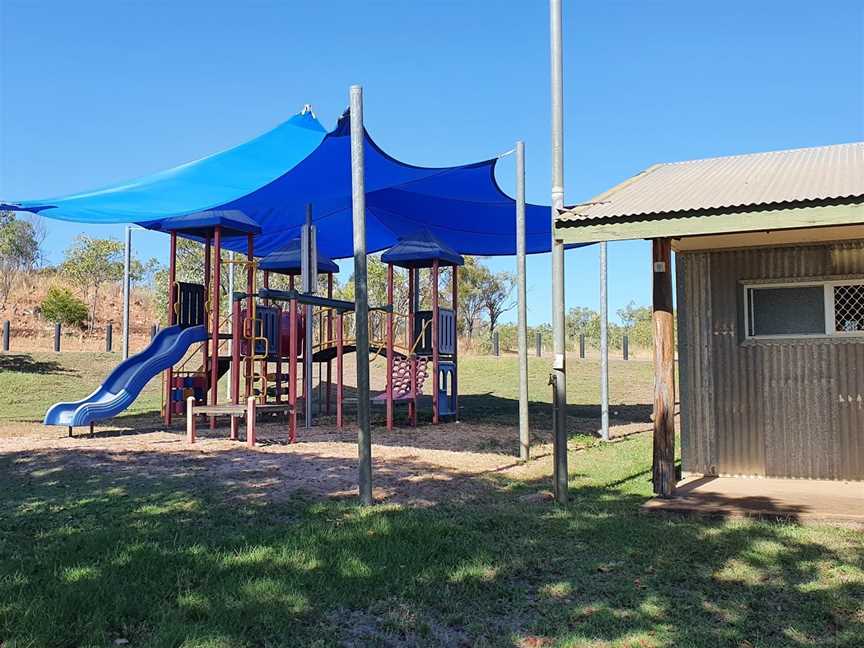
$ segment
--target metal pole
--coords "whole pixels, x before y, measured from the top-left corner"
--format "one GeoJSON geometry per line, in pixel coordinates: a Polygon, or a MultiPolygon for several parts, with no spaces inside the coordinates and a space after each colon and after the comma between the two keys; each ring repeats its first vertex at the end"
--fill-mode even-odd
{"type": "Polygon", "coordinates": [[[542,357],[542,335],[539,331],[535,335],[536,353],[536,357],[542,357]]]}
{"type": "Polygon", "coordinates": [[[365,192],[363,105],[362,86],[355,85],[350,87],[350,112],[352,191],[352,208],[355,288],[355,311],[358,413],[359,492],[361,504],[372,505],[372,468],[369,387],[368,295],[367,278],[365,192]]]}
{"type": "Polygon", "coordinates": [[[109,353],[113,351],[113,323],[109,322],[106,327],[105,351],[109,353]]]}
{"type": "Polygon", "coordinates": [[[432,389],[433,411],[433,424],[439,423],[440,401],[440,388],[439,390],[440,376],[439,370],[440,364],[440,311],[438,285],[439,283],[439,262],[437,259],[433,261],[432,269],[431,304],[432,318],[431,334],[432,336],[432,357],[433,369],[432,373],[433,379],[432,389]]]}
{"type": "Polygon", "coordinates": [[[123,288],[123,320],[122,324],[123,328],[122,353],[123,360],[127,359],[129,355],[130,321],[130,300],[131,280],[130,276],[131,262],[131,240],[132,226],[126,226],[125,233],[124,267],[123,288]]]}
{"type": "Polygon", "coordinates": [[[60,352],[61,348],[61,323],[56,321],[54,331],[54,352],[60,352]]]}
{"type": "Polygon", "coordinates": [[[608,338],[607,252],[607,242],[600,242],[600,249],[600,360],[601,436],[604,441],[609,441],[609,393],[608,338]]]}
{"type": "MultiPolygon", "coordinates": [[[[304,429],[311,429],[312,423],[312,400],[313,368],[312,364],[313,349],[313,308],[311,304],[307,304],[303,307],[305,312],[304,335],[305,341],[303,354],[304,410],[304,429]]],[[[301,277],[303,282],[302,289],[305,293],[317,293],[317,256],[315,248],[316,242],[312,222],[312,204],[306,204],[306,225],[303,231],[303,244],[301,248],[305,252],[301,257],[301,277]]]]}
{"type": "Polygon", "coordinates": [[[519,424],[520,460],[529,460],[530,448],[528,404],[528,386],[527,307],[525,217],[525,152],[524,141],[518,140],[516,144],[516,237],[517,263],[518,311],[519,392],[519,424]]]}
{"type": "MultiPolygon", "coordinates": [[[[174,326],[176,319],[175,303],[176,263],[177,235],[176,231],[170,231],[169,258],[168,295],[167,306],[168,310],[167,317],[167,322],[169,327],[174,326]]],[[[165,426],[170,426],[172,418],[172,394],[173,372],[172,367],[168,367],[165,372],[163,397],[164,407],[163,418],[165,426]]],[[[154,337],[158,329],[154,327],[154,337]]]]}
{"type": "MultiPolygon", "coordinates": [[[[231,335],[231,339],[228,343],[229,347],[229,355],[231,355],[233,364],[234,350],[233,351],[234,339],[235,319],[233,305],[235,256],[235,252],[231,251],[229,254],[230,263],[228,265],[228,301],[231,306],[232,317],[228,318],[228,331],[231,335]]],[[[232,389],[232,380],[226,381],[226,397],[231,400],[233,396],[232,389]]],[[[235,404],[237,402],[232,400],[235,404]]]]}
{"type": "Polygon", "coordinates": [[[6,319],[3,323],[2,336],[2,347],[4,352],[9,352],[10,348],[10,321],[6,319]]]}
{"type": "Polygon", "coordinates": [[[564,263],[564,243],[555,239],[555,221],[559,209],[563,208],[564,193],[563,180],[563,69],[561,0],[550,0],[550,42],[551,64],[552,179],[551,202],[552,238],[553,330],[553,385],[556,405],[553,419],[554,491],[558,503],[566,503],[568,498],[567,415],[566,384],[564,263]]]}
{"type": "MultiPolygon", "coordinates": [[[[220,310],[221,269],[222,237],[222,230],[220,225],[214,227],[213,246],[213,269],[211,305],[212,310],[210,368],[211,405],[216,406],[218,401],[219,361],[219,350],[220,340],[219,336],[220,310]]],[[[211,429],[215,428],[215,417],[210,417],[211,429]]],[[[205,371],[208,369],[205,363],[205,371]]]]}

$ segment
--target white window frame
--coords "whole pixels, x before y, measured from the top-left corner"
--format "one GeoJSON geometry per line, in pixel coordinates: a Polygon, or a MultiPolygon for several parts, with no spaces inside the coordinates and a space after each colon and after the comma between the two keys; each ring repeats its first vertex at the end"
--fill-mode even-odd
{"type": "Polygon", "coordinates": [[[749,340],[833,338],[864,338],[864,330],[856,331],[835,331],[835,317],[834,286],[864,285],[864,279],[860,278],[846,279],[783,281],[776,281],[747,282],[743,283],[744,325],[744,339],[749,340]],[[789,288],[820,287],[824,290],[824,333],[808,333],[757,335],[750,333],[754,329],[753,314],[751,310],[750,291],[754,289],[789,288]]]}

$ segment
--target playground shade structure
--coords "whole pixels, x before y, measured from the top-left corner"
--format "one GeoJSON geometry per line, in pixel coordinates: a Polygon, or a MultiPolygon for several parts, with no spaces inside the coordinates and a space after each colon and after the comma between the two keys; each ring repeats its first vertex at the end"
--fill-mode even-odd
{"type": "Polygon", "coordinates": [[[60,402],[50,408],[44,418],[44,425],[61,425],[71,427],[85,426],[95,422],[115,416],[131,405],[149,380],[179,361],[192,345],[209,339],[205,325],[186,327],[178,325],[162,329],[144,351],[128,358],[117,366],[98,389],[84,399],[74,402],[60,402]]]}
{"type": "MultiPolygon", "coordinates": [[[[238,210],[262,228],[255,241],[255,255],[263,256],[282,249],[299,236],[308,205],[312,204],[312,219],[317,228],[319,253],[337,259],[353,255],[351,202],[350,115],[344,112],[335,129],[328,133],[308,109],[272,130],[235,148],[146,177],[94,191],[50,199],[0,203],[0,208],[36,212],[46,217],[91,223],[134,222],[151,229],[167,230],[173,219],[204,211],[238,210]]],[[[462,255],[511,255],[516,253],[515,202],[499,188],[494,175],[498,157],[467,165],[444,167],[423,167],[405,164],[386,153],[365,133],[366,236],[369,253],[388,248],[406,236],[424,228],[462,255]]],[[[529,254],[549,251],[551,243],[551,215],[548,207],[528,204],[526,210],[526,249],[529,254]]],[[[226,236],[222,247],[241,252],[245,249],[244,236],[226,236]]]]}

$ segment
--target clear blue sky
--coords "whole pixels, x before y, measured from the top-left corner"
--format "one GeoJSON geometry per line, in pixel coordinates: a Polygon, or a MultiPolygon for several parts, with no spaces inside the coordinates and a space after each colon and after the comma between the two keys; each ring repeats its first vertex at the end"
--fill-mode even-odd
{"type": "MultiPolygon", "coordinates": [[[[274,126],[310,102],[328,129],[347,104],[350,83],[365,86],[367,128],[390,154],[415,164],[439,165],[477,161],[510,149],[517,138],[526,140],[529,201],[548,204],[550,189],[548,7],[543,0],[484,1],[294,2],[156,2],[0,0],[0,196],[7,199],[37,198],[83,190],[157,171],[235,145],[274,126]]],[[[565,202],[581,202],[656,162],[864,140],[864,7],[859,0],[729,0],[697,3],[691,0],[565,1],[565,202]]],[[[631,301],[650,302],[649,249],[644,241],[610,244],[610,311],[631,301]]],[[[567,252],[567,305],[598,306],[597,252],[592,248],[567,252]]],[[[529,260],[530,322],[550,320],[549,258],[543,254],[529,260]]],[[[47,252],[54,261],[77,232],[121,237],[122,226],[88,226],[49,221],[47,252]]],[[[140,232],[135,239],[143,255],[165,258],[166,244],[160,235],[140,232]]],[[[513,159],[499,165],[499,183],[512,194],[513,159]]],[[[489,260],[495,269],[513,268],[513,258],[489,260]]]]}

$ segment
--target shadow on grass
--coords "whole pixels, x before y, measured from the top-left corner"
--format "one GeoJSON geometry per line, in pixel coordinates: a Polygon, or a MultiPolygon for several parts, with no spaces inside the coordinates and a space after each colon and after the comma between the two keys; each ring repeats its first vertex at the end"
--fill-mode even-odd
{"type": "Polygon", "coordinates": [[[38,361],[28,354],[0,354],[0,371],[5,372],[29,374],[64,374],[75,373],[59,363],[55,361],[38,361]]]}
{"type": "MultiPolygon", "coordinates": [[[[255,453],[241,450],[210,454],[138,452],[121,454],[82,449],[72,452],[34,451],[0,454],[0,637],[7,641],[46,646],[106,644],[122,636],[137,645],[231,646],[285,645],[462,646],[584,645],[593,642],[681,646],[760,646],[859,645],[864,629],[860,605],[864,592],[864,556],[853,534],[809,532],[795,527],[761,523],[727,524],[638,514],[646,497],[644,465],[604,479],[578,479],[569,506],[560,508],[538,497],[549,478],[531,482],[459,476],[430,485],[416,462],[408,472],[397,462],[376,462],[375,481],[393,491],[437,488],[437,505],[423,508],[378,507],[362,511],[349,502],[319,502],[297,494],[281,498],[268,497],[302,460],[316,476],[309,488],[342,491],[355,483],[356,459],[317,455],[255,453]]],[[[593,464],[609,458],[609,447],[584,460],[593,464]]],[[[628,439],[640,453],[648,446],[628,439]]]]}
{"type": "MultiPolygon", "coordinates": [[[[432,426],[432,398],[424,395],[418,402],[418,425],[412,428],[408,423],[406,403],[397,403],[394,411],[395,427],[389,433],[385,427],[385,407],[379,403],[372,407],[373,442],[380,445],[413,447],[424,449],[505,454],[518,457],[518,401],[489,394],[460,396],[460,415],[458,423],[451,417],[443,417],[441,426],[432,426]]],[[[323,412],[315,417],[312,431],[305,431],[301,410],[299,417],[298,441],[356,441],[356,402],[345,405],[345,427],[340,431],[335,428],[335,416],[323,412]]],[[[148,412],[126,414],[106,422],[96,426],[95,436],[104,438],[154,432],[165,428],[156,410],[148,412]]],[[[600,405],[570,405],[568,409],[568,430],[571,438],[598,436],[600,405]]],[[[287,419],[284,413],[260,413],[259,420],[264,428],[258,433],[262,443],[287,443],[287,419]]],[[[541,402],[532,402],[528,405],[534,442],[551,441],[551,405],[541,402]]],[[[611,406],[613,426],[644,423],[646,430],[650,428],[651,405],[611,406]]],[[[216,436],[228,437],[228,418],[219,417],[216,436]]],[[[185,414],[174,416],[173,430],[179,432],[185,426],[185,414]]],[[[199,423],[199,430],[206,435],[208,426],[203,418],[199,423]]],[[[75,435],[87,436],[87,429],[79,429],[75,435]]]]}

